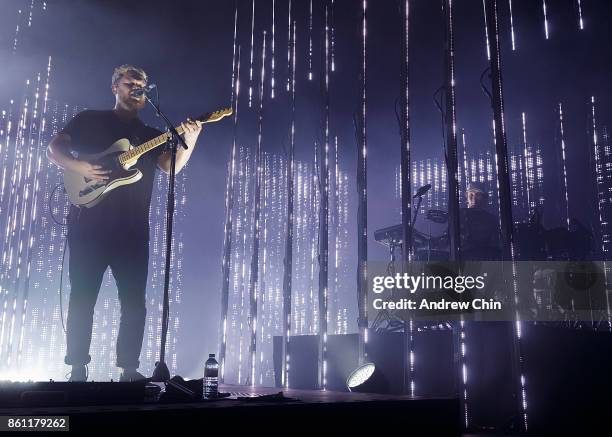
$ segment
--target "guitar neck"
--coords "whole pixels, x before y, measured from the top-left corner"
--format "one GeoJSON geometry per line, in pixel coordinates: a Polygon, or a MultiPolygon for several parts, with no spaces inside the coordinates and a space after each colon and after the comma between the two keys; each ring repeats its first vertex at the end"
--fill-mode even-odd
{"type": "MultiPolygon", "coordinates": [[[[121,164],[132,163],[138,160],[139,157],[153,149],[166,143],[171,137],[171,133],[166,132],[134,148],[119,155],[119,161],[121,164]]],[[[205,113],[194,120],[202,124],[216,122],[232,114],[233,112],[231,108],[227,108],[211,113],[205,113]]],[[[183,126],[180,126],[175,128],[179,135],[183,135],[184,131],[183,126]]]]}
{"type": "MultiPolygon", "coordinates": [[[[171,138],[171,132],[166,132],[134,148],[119,155],[119,162],[123,164],[129,161],[133,161],[138,160],[140,156],[164,144],[171,138]]],[[[180,136],[185,132],[181,125],[175,129],[180,136]]]]}

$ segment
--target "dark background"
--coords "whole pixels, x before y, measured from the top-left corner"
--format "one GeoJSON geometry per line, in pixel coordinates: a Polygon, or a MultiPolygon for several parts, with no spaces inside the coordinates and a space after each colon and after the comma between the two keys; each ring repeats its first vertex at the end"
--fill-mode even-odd
{"type": "MultiPolygon", "coordinates": [[[[46,66],[48,56],[52,57],[51,99],[95,109],[110,108],[115,103],[109,87],[113,68],[125,62],[142,66],[160,89],[162,107],[176,123],[187,117],[230,105],[234,1],[48,1],[44,15],[34,16],[32,27],[20,30],[19,51],[12,53],[15,16],[18,9],[29,9],[29,1],[3,0],[0,18],[1,104],[22,94],[23,77],[46,66]]],[[[499,0],[508,141],[510,148],[522,142],[521,112],[527,112],[528,143],[544,146],[546,190],[545,225],[561,226],[561,189],[556,159],[559,149],[557,107],[560,102],[564,104],[570,213],[585,222],[591,221],[594,211],[589,154],[590,96],[596,96],[599,127],[611,122],[610,46],[612,39],[610,2],[606,0],[583,0],[584,31],[579,30],[576,0],[548,0],[549,40],[545,40],[542,1],[514,0],[513,6],[517,51],[511,51],[508,1],[499,0]]],[[[216,349],[219,315],[226,165],[232,141],[231,122],[207,126],[188,167],[188,202],[185,209],[184,307],[193,309],[183,319],[182,374],[197,375],[206,352],[216,349]]],[[[393,177],[399,162],[399,132],[393,108],[400,93],[400,57],[401,23],[396,0],[368,1],[368,142],[369,236],[377,229],[397,222],[393,177]]],[[[432,97],[444,79],[444,28],[440,1],[412,0],[411,5],[410,77],[412,144],[415,159],[442,156],[441,121],[432,97]]],[[[478,82],[487,64],[482,3],[475,0],[456,0],[455,21],[458,126],[465,129],[469,150],[492,150],[491,107],[478,82]]],[[[339,139],[341,165],[354,181],[356,154],[352,117],[359,104],[361,0],[336,0],[334,9],[336,71],[331,78],[331,131],[339,139]]],[[[299,159],[312,160],[314,141],[322,141],[321,26],[324,15],[322,1],[314,1],[313,46],[313,81],[307,81],[308,39],[308,1],[293,1],[293,15],[297,23],[298,78],[297,83],[297,151],[299,159]]],[[[284,87],[287,76],[287,0],[276,0],[276,99],[271,100],[267,81],[263,138],[263,149],[281,153],[287,142],[290,103],[284,87]]],[[[257,97],[248,109],[251,1],[239,0],[238,39],[242,56],[238,143],[242,146],[256,147],[257,97]]],[[[271,30],[271,0],[256,0],[253,91],[256,97],[259,76],[262,30],[271,30]]],[[[386,253],[370,238],[370,259],[385,259],[386,253]]],[[[148,108],[142,118],[154,125],[161,126],[148,108]]],[[[351,190],[351,209],[356,214],[355,188],[351,190]]]]}

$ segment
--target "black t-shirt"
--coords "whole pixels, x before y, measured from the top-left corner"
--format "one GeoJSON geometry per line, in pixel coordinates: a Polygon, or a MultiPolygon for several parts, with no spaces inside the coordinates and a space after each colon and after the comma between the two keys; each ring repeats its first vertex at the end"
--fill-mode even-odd
{"type": "Polygon", "coordinates": [[[463,254],[465,260],[495,260],[500,258],[500,234],[498,222],[495,216],[484,209],[480,208],[461,208],[460,213],[460,223],[461,247],[463,254]]]}
{"type": "MultiPolygon", "coordinates": [[[[133,168],[138,168],[142,173],[142,178],[135,183],[119,187],[110,192],[101,202],[90,208],[72,206],[69,219],[70,230],[81,235],[94,233],[98,236],[143,241],[149,241],[149,210],[158,157],[163,151],[162,145],[141,156],[133,168]]],[[[144,124],[140,119],[136,118],[129,121],[122,121],[113,110],[102,111],[86,110],[76,115],[61,132],[70,135],[73,151],[79,154],[94,154],[103,152],[119,139],[126,138],[135,147],[161,134],[161,132],[144,124]]]]}

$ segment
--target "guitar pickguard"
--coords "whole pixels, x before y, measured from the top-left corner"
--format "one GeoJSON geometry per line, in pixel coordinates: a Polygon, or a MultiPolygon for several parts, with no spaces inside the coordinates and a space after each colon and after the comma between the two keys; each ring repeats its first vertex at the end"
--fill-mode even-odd
{"type": "MultiPolygon", "coordinates": [[[[83,190],[79,191],[79,196],[81,197],[85,196],[98,189],[107,186],[106,182],[102,181],[98,181],[97,183],[87,185],[83,190]]],[[[86,178],[85,179],[87,183],[88,183],[93,180],[86,178]]]]}
{"type": "Polygon", "coordinates": [[[126,169],[119,162],[118,158],[121,154],[130,149],[130,145],[128,141],[124,139],[117,142],[104,152],[100,154],[81,157],[91,163],[99,165],[103,168],[112,171],[108,175],[108,180],[97,180],[84,177],[73,172],[66,171],[64,175],[64,184],[69,197],[72,203],[78,206],[92,207],[97,204],[113,190],[123,185],[134,183],[141,179],[142,174],[137,168],[126,169]]]}

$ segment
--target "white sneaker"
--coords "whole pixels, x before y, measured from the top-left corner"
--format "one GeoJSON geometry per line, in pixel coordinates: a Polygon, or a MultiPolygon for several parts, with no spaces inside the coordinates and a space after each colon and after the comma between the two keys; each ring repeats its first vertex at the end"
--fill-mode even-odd
{"type": "Polygon", "coordinates": [[[85,382],[87,379],[87,370],[85,365],[73,365],[70,374],[69,382],[85,382]]]}

